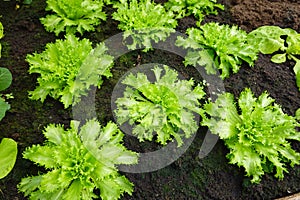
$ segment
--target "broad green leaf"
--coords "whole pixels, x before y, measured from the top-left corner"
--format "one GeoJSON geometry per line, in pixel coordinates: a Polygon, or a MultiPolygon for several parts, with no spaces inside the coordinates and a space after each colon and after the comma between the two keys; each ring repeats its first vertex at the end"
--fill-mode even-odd
{"type": "Polygon", "coordinates": [[[281,37],[281,36],[286,34],[286,31],[276,26],[261,26],[248,34],[248,42],[256,46],[257,46],[258,50],[264,54],[271,54],[279,50],[285,50],[284,41],[281,37]]]}
{"type": "Polygon", "coordinates": [[[288,37],[286,38],[286,42],[288,46],[286,50],[287,54],[292,55],[299,55],[300,53],[300,33],[296,33],[298,32],[292,29],[287,28],[284,30],[286,30],[288,37]]]}
{"type": "Polygon", "coordinates": [[[282,53],[284,54],[274,54],[276,55],[272,56],[271,61],[275,63],[284,63],[286,60],[286,53],[282,53]]]}
{"type": "Polygon", "coordinates": [[[296,76],[296,83],[300,91],[300,60],[296,60],[296,63],[293,69],[296,76]]]}
{"type": "Polygon", "coordinates": [[[16,161],[17,153],[17,144],[14,140],[7,138],[3,138],[0,144],[0,179],[4,178],[13,168],[16,161]]]}
{"type": "Polygon", "coordinates": [[[300,60],[297,60],[295,65],[293,69],[295,74],[297,75],[300,71],[300,60]]]}
{"type": "Polygon", "coordinates": [[[277,51],[282,48],[283,48],[283,46],[282,39],[279,40],[279,41],[275,39],[270,38],[266,38],[264,41],[260,42],[259,49],[263,54],[271,54],[277,51]]]}
{"type": "Polygon", "coordinates": [[[300,108],[298,108],[295,113],[295,115],[296,119],[300,121],[300,108]]]}
{"type": "Polygon", "coordinates": [[[11,84],[12,80],[12,75],[8,69],[0,67],[0,91],[7,89],[11,84]]]}
{"type": "Polygon", "coordinates": [[[5,115],[6,111],[10,109],[10,105],[6,102],[5,102],[3,98],[0,97],[0,120],[2,120],[5,115]]]}
{"type": "Polygon", "coordinates": [[[4,33],[3,28],[4,30],[2,23],[0,21],[0,40],[4,35],[4,33]]]}

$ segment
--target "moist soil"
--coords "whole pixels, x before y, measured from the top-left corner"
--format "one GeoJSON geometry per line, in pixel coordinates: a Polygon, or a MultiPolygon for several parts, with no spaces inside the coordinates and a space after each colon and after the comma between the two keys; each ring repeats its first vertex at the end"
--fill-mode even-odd
{"type": "MultiPolygon", "coordinates": [[[[12,138],[18,142],[18,156],[16,164],[12,172],[5,178],[0,181],[0,199],[9,200],[22,200],[26,198],[17,191],[17,185],[24,176],[35,175],[45,170],[38,167],[31,162],[22,158],[22,151],[33,144],[42,143],[44,139],[42,132],[45,126],[51,123],[57,123],[64,124],[67,128],[72,116],[72,110],[63,108],[61,103],[48,97],[44,103],[28,99],[28,92],[35,88],[38,75],[28,73],[29,66],[25,59],[27,54],[43,51],[47,43],[63,37],[46,32],[39,19],[47,14],[44,1],[35,0],[29,5],[22,5],[17,1],[1,1],[0,7],[1,21],[4,27],[5,37],[1,40],[2,50],[1,67],[6,67],[12,72],[13,82],[11,86],[5,93],[13,93],[14,99],[7,100],[11,104],[11,108],[0,124],[0,138],[7,137],[12,138]]],[[[121,199],[143,199],[152,200],[163,199],[167,200],[174,199],[272,199],[300,192],[300,166],[289,168],[283,180],[278,180],[271,174],[264,175],[260,184],[251,184],[250,179],[246,177],[244,169],[227,163],[226,155],[228,151],[223,142],[219,140],[211,152],[206,157],[199,159],[198,154],[207,130],[205,127],[200,127],[190,147],[181,157],[167,167],[153,172],[143,173],[124,173],[135,186],[133,196],[125,195],[121,199]]],[[[259,95],[266,90],[288,114],[293,115],[300,106],[300,94],[296,84],[293,70],[294,62],[288,61],[282,64],[277,64],[270,62],[270,55],[260,55],[253,68],[243,64],[238,73],[232,75],[224,81],[226,91],[232,93],[237,97],[245,87],[251,88],[255,95],[259,95]]],[[[298,0],[223,0],[218,2],[226,6],[224,11],[219,11],[219,15],[206,16],[205,22],[216,21],[223,24],[238,25],[248,32],[263,25],[275,25],[285,28],[292,28],[300,32],[300,4],[298,0]]],[[[181,57],[161,50],[154,50],[146,53],[138,50],[122,56],[117,60],[112,70],[113,78],[104,81],[102,88],[96,92],[96,108],[98,120],[104,124],[113,119],[111,108],[111,94],[120,77],[137,64],[154,63],[163,63],[174,67],[187,78],[192,77],[196,80],[200,80],[193,69],[183,67],[181,57]]],[[[94,33],[86,33],[83,37],[89,38],[95,45],[121,31],[117,30],[117,22],[108,17],[107,21],[102,23],[94,33]]],[[[136,140],[125,136],[125,145],[130,149],[140,152],[151,151],[159,147],[150,142],[140,143],[136,140]]],[[[186,29],[195,25],[195,18],[187,17],[180,20],[177,31],[184,33],[186,29]]],[[[293,141],[292,145],[295,150],[300,151],[300,144],[293,141]]],[[[107,13],[113,12],[113,8],[106,8],[107,13]]]]}

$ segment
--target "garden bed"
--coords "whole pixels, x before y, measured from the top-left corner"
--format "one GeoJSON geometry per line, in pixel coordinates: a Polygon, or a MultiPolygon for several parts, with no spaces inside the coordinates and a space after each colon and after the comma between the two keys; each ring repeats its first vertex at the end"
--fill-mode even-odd
{"type": "MultiPolygon", "coordinates": [[[[47,14],[44,1],[34,0],[30,5],[22,5],[14,1],[2,1],[0,5],[1,22],[3,23],[5,36],[1,41],[2,49],[1,67],[7,68],[12,72],[13,78],[12,86],[4,93],[12,93],[15,98],[8,101],[12,106],[0,124],[1,133],[0,138],[7,137],[17,141],[19,154],[13,171],[6,177],[0,181],[0,199],[27,199],[17,191],[17,185],[24,176],[31,175],[37,175],[39,170],[45,170],[22,158],[21,152],[27,147],[44,141],[42,131],[47,124],[54,123],[60,123],[68,127],[72,116],[72,109],[65,109],[60,102],[48,97],[44,103],[28,99],[28,91],[35,89],[37,76],[28,74],[29,65],[25,60],[26,55],[43,51],[46,44],[50,42],[54,42],[56,38],[54,34],[46,32],[39,19],[47,14]]],[[[197,157],[207,129],[205,127],[201,127],[191,145],[185,153],[172,164],[155,172],[143,173],[124,173],[135,186],[133,196],[125,195],[121,199],[219,199],[272,199],[286,196],[300,191],[300,165],[289,168],[283,180],[278,180],[271,174],[264,175],[260,184],[251,184],[250,179],[244,176],[244,169],[234,165],[230,165],[225,157],[228,151],[221,139],[204,159],[197,157]]],[[[244,87],[249,87],[257,96],[266,90],[282,107],[284,112],[292,116],[300,106],[300,93],[296,85],[295,75],[293,71],[294,62],[290,61],[280,64],[270,62],[271,55],[260,55],[253,68],[244,64],[238,73],[232,75],[224,81],[226,91],[233,93],[237,98],[244,87]]],[[[225,6],[225,10],[220,12],[217,16],[212,15],[205,18],[205,22],[214,21],[231,25],[236,24],[248,32],[253,30],[263,25],[275,25],[284,28],[292,28],[300,33],[300,4],[295,0],[222,0],[218,2],[225,6]]],[[[111,108],[111,94],[115,85],[123,74],[130,68],[138,64],[151,63],[163,63],[172,66],[178,66],[177,69],[188,78],[194,77],[193,69],[184,68],[181,57],[159,50],[154,50],[147,53],[137,50],[119,58],[112,69],[113,77],[104,81],[103,85],[96,95],[96,104],[98,120],[104,124],[113,119],[111,108]]],[[[120,32],[117,28],[117,22],[109,17],[107,21],[102,23],[95,32],[85,33],[84,36],[96,44],[120,32]]],[[[149,142],[142,145],[136,141],[125,138],[125,144],[131,149],[138,151],[146,151],[157,147],[149,142]]],[[[187,17],[180,20],[177,31],[184,33],[187,28],[195,25],[194,17],[187,17]]],[[[296,151],[300,152],[300,144],[293,141],[292,146],[296,151]]],[[[106,12],[111,13],[114,9],[107,7],[106,12]]]]}

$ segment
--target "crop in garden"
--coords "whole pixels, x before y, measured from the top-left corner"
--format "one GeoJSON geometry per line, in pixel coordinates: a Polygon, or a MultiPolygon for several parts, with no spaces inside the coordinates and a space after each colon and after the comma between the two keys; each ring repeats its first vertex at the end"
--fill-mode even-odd
{"type": "Polygon", "coordinates": [[[100,197],[104,200],[115,199],[119,199],[124,192],[131,194],[133,190],[133,185],[126,177],[119,174],[116,165],[119,164],[133,164],[137,162],[137,154],[126,149],[122,144],[123,135],[114,123],[110,123],[102,127],[97,120],[89,120],[83,126],[79,127],[80,121],[71,121],[70,128],[65,131],[63,126],[59,124],[58,125],[52,124],[47,126],[43,133],[47,139],[44,145],[34,145],[26,149],[23,153],[23,157],[32,161],[39,165],[44,167],[50,171],[46,173],[24,178],[18,186],[19,190],[32,199],[78,199],[87,200],[99,197],[99,195],[94,194],[94,189],[100,189],[100,197]]]}
{"type": "Polygon", "coordinates": [[[54,12],[45,17],[41,18],[41,22],[45,27],[48,31],[53,32],[57,35],[61,32],[65,32],[70,34],[74,34],[78,32],[82,35],[86,31],[91,31],[95,30],[94,26],[100,25],[101,20],[106,21],[106,14],[102,10],[104,2],[100,0],[95,1],[89,0],[47,0],[47,5],[46,10],[54,12]]]}
{"type": "Polygon", "coordinates": [[[295,118],[284,113],[279,105],[274,103],[274,99],[270,98],[266,92],[262,93],[257,99],[249,88],[245,88],[241,93],[236,103],[233,95],[229,93],[220,94],[215,102],[210,102],[204,105],[204,112],[202,125],[208,126],[212,133],[219,135],[222,140],[224,140],[225,144],[230,150],[226,157],[228,158],[230,163],[244,167],[247,175],[252,177],[251,182],[255,183],[259,183],[262,175],[266,172],[276,172],[275,177],[279,179],[284,179],[284,172],[289,173],[285,163],[290,163],[292,167],[300,162],[300,153],[294,151],[291,146],[289,140],[300,140],[300,134],[296,129],[300,125],[295,118]]]}
{"type": "Polygon", "coordinates": [[[200,114],[199,102],[205,95],[205,93],[202,86],[198,85],[194,86],[194,80],[178,80],[178,74],[166,65],[162,67],[156,66],[152,69],[155,77],[155,82],[150,82],[147,77],[147,75],[142,73],[132,74],[128,74],[121,83],[127,85],[122,98],[117,98],[116,102],[117,106],[116,113],[118,123],[122,124],[128,121],[133,127],[132,133],[141,141],[148,140],[152,140],[155,133],[157,142],[165,146],[169,140],[175,139],[179,146],[183,145],[182,137],[188,138],[198,130],[198,122],[195,118],[194,114],[200,114]]]}

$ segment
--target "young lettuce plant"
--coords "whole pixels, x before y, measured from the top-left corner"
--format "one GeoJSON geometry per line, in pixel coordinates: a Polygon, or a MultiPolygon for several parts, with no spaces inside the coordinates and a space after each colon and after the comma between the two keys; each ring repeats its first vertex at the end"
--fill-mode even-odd
{"type": "Polygon", "coordinates": [[[87,39],[80,40],[73,35],[67,34],[65,40],[58,40],[54,43],[48,43],[44,52],[38,54],[28,55],[26,59],[30,64],[29,73],[38,73],[41,75],[37,80],[39,84],[34,91],[30,91],[29,94],[31,99],[36,100],[40,99],[43,102],[48,94],[55,99],[59,99],[63,103],[65,108],[69,107],[72,103],[76,104],[80,101],[80,97],[87,94],[87,90],[92,85],[100,87],[103,81],[102,76],[109,77],[113,75],[109,72],[113,62],[113,57],[108,55],[105,53],[107,49],[103,43],[99,44],[95,49],[92,49],[92,43],[87,39]]]}
{"type": "Polygon", "coordinates": [[[133,134],[137,136],[140,141],[148,140],[152,141],[154,134],[157,134],[157,142],[165,146],[169,140],[176,139],[178,146],[182,146],[182,137],[188,138],[197,131],[198,125],[194,114],[200,112],[199,105],[200,104],[199,100],[203,98],[205,94],[203,87],[198,85],[193,88],[194,84],[194,80],[178,80],[178,75],[175,71],[170,69],[166,66],[164,66],[164,74],[162,68],[155,66],[153,70],[156,80],[152,83],[148,80],[146,75],[142,73],[137,73],[137,75],[130,74],[121,82],[127,86],[124,92],[124,96],[117,99],[116,102],[117,108],[115,112],[117,118],[117,122],[122,125],[126,122],[133,126],[133,134]]]}
{"type": "Polygon", "coordinates": [[[44,18],[40,19],[42,23],[45,27],[47,31],[54,32],[57,36],[60,32],[64,32],[73,34],[78,32],[82,35],[84,31],[92,31],[96,28],[93,27],[100,24],[101,20],[106,20],[106,14],[102,10],[103,5],[103,1],[99,0],[94,1],[92,0],[47,0],[47,4],[46,11],[53,11],[55,14],[48,15],[44,18]]]}
{"type": "Polygon", "coordinates": [[[223,79],[229,76],[231,72],[237,73],[243,61],[247,63],[251,66],[253,66],[258,54],[257,49],[252,45],[247,42],[247,33],[236,26],[220,25],[215,22],[211,22],[205,24],[199,28],[191,28],[187,29],[188,38],[184,39],[185,38],[179,36],[175,44],[184,48],[189,49],[184,62],[185,65],[194,65],[192,66],[200,65],[204,65],[206,70],[208,74],[216,74],[218,68],[221,70],[221,78],[223,79]]]}
{"type": "Polygon", "coordinates": [[[177,22],[174,18],[174,15],[172,11],[166,11],[164,7],[160,4],[156,4],[150,0],[130,0],[132,1],[124,0],[119,0],[121,1],[113,6],[118,10],[112,14],[112,18],[120,22],[118,28],[125,32],[123,36],[125,41],[127,37],[132,39],[132,44],[127,44],[128,49],[145,48],[145,52],[146,51],[152,48],[151,42],[156,42],[163,41],[173,32],[175,32],[174,28],[177,26],[177,22]]]}
{"type": "Polygon", "coordinates": [[[58,199],[89,200],[100,197],[95,193],[95,189],[100,189],[100,196],[102,200],[119,199],[124,192],[132,194],[133,188],[133,184],[124,176],[118,173],[116,165],[121,164],[135,164],[138,160],[138,154],[128,150],[122,145],[123,134],[118,128],[116,124],[109,122],[105,127],[101,127],[98,121],[94,119],[88,121],[79,129],[79,121],[71,121],[70,128],[65,131],[63,125],[56,125],[52,124],[46,127],[43,133],[47,139],[44,145],[34,145],[26,149],[23,153],[24,158],[28,159],[45,168],[50,171],[46,173],[31,177],[23,178],[17,188],[31,199],[58,199]]]}
{"type": "Polygon", "coordinates": [[[194,15],[196,19],[200,22],[204,19],[205,15],[213,14],[217,16],[218,12],[215,8],[219,9],[224,10],[224,6],[220,4],[219,3],[218,5],[216,0],[200,0],[202,1],[196,0],[188,0],[184,1],[180,0],[170,0],[165,3],[165,7],[169,10],[171,10],[175,13],[177,13],[177,18],[182,18],[190,15],[194,15]]]}
{"type": "Polygon", "coordinates": [[[299,125],[295,117],[285,114],[279,105],[275,103],[274,99],[270,98],[266,92],[262,94],[256,99],[250,89],[246,88],[240,95],[237,104],[234,100],[234,96],[229,93],[221,94],[214,103],[210,102],[204,105],[204,110],[203,119],[201,124],[208,127],[212,133],[216,134],[223,140],[230,151],[227,155],[229,163],[244,167],[247,176],[252,176],[251,182],[255,183],[259,183],[262,175],[266,172],[272,172],[276,169],[275,177],[283,180],[284,172],[287,172],[286,163],[290,163],[291,167],[300,162],[300,154],[292,149],[289,140],[295,140],[300,141],[300,133],[295,130],[299,125]]]}
{"type": "Polygon", "coordinates": [[[295,56],[300,55],[300,34],[295,31],[295,30],[288,28],[283,29],[279,27],[275,26],[263,26],[254,30],[248,34],[248,41],[253,44],[258,48],[261,53],[266,54],[274,54],[271,59],[272,62],[277,63],[281,63],[286,62],[286,59],[294,60],[296,63],[293,69],[296,75],[296,79],[297,85],[300,90],[300,59],[295,56]]]}

